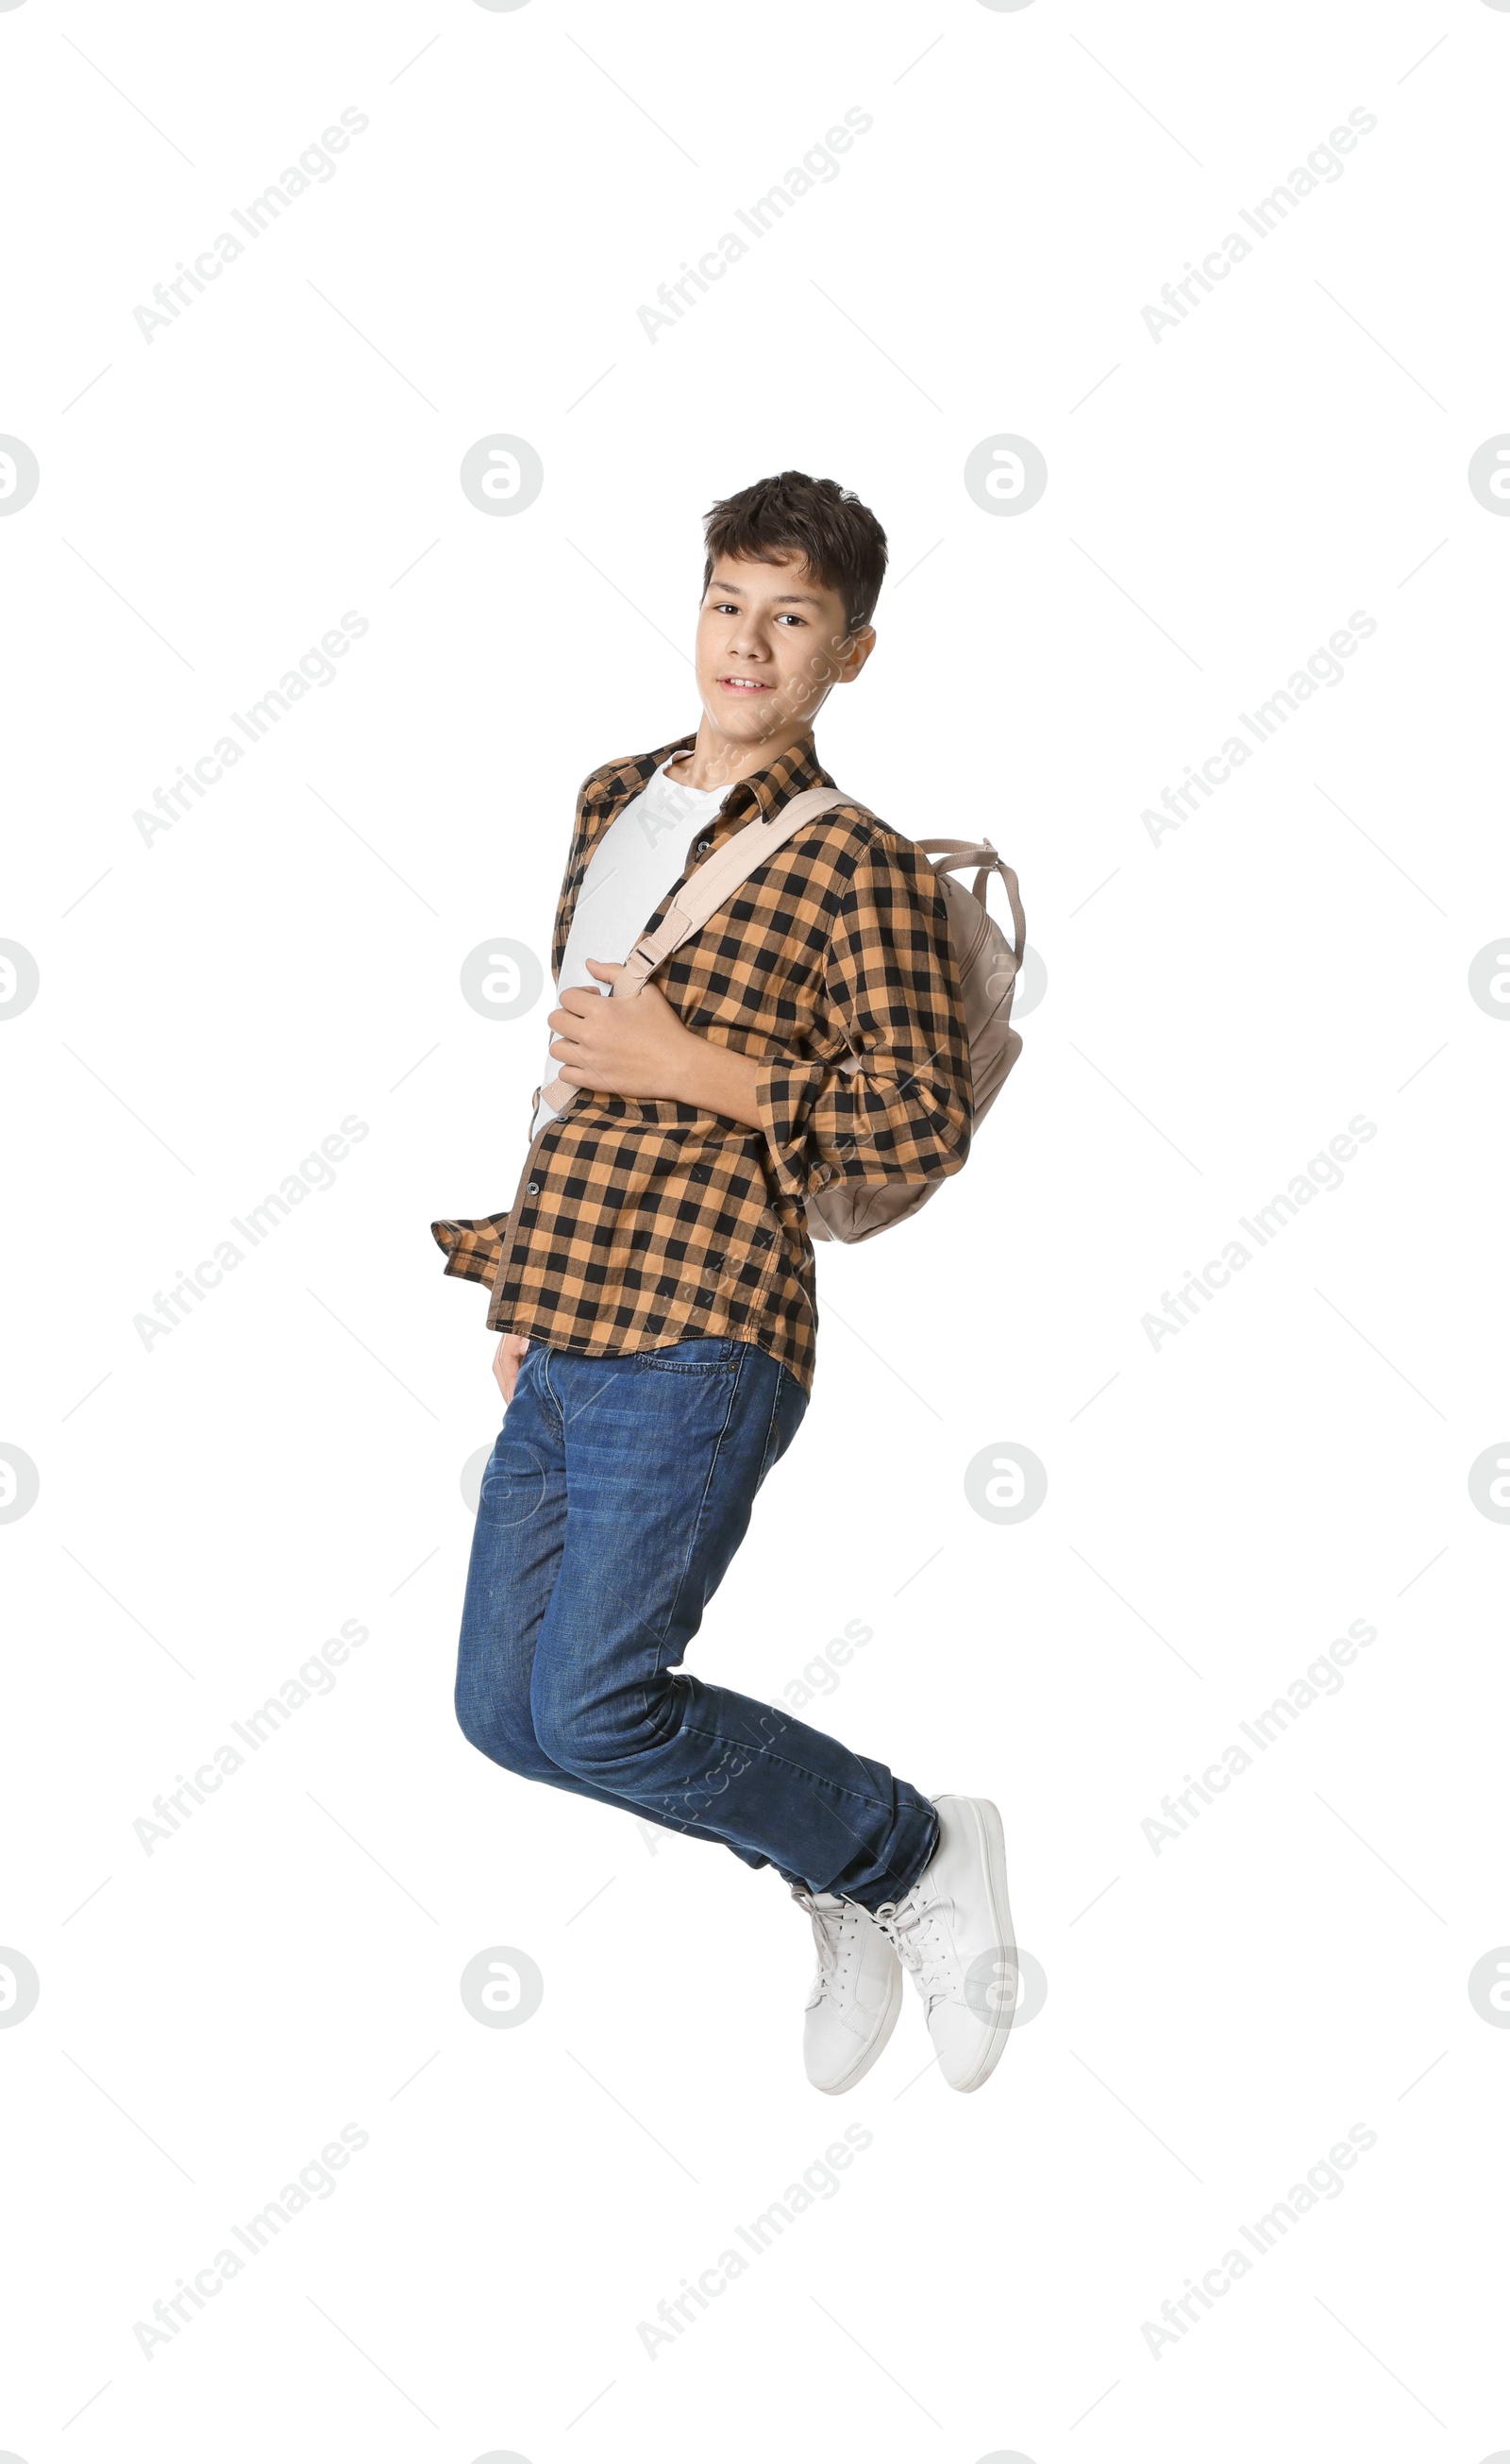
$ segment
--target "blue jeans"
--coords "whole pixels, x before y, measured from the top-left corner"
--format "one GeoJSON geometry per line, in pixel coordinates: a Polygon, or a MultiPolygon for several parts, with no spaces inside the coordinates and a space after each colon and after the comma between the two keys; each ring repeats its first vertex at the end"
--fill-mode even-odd
{"type": "MultiPolygon", "coordinates": [[[[703,1337],[650,1351],[594,1357],[531,1343],[484,1476],[467,1585],[454,1699],[466,1737],[501,1767],[697,1837],[722,1842],[752,1868],[773,1864],[785,1880],[879,1907],[909,1891],[937,1844],[938,1815],[927,1796],[785,1710],[705,1682],[679,1665],[748,1526],[755,1490],[796,1435],[808,1399],[795,1377],[762,1350],[735,1338],[703,1337]]],[[[796,1575],[774,1567],[768,1588],[776,1617],[797,1631],[804,1610],[796,1575]]]]}

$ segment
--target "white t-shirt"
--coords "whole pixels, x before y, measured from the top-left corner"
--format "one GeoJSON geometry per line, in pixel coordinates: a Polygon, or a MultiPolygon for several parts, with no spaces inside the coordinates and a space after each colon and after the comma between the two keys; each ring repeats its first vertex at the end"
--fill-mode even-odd
{"type": "MultiPolygon", "coordinates": [[[[579,891],[553,1004],[559,1007],[559,993],[576,984],[609,994],[612,988],[590,976],[585,961],[589,957],[605,962],[623,962],[652,914],[687,868],[689,845],[700,824],[711,825],[728,791],[727,786],[699,791],[682,785],[667,776],[672,755],[645,788],[618,815],[596,845],[579,891]]],[[[531,1136],[557,1114],[541,1094],[531,1127],[531,1136]]],[[[548,1036],[541,1078],[542,1089],[558,1076],[561,1063],[550,1053],[548,1036]]]]}

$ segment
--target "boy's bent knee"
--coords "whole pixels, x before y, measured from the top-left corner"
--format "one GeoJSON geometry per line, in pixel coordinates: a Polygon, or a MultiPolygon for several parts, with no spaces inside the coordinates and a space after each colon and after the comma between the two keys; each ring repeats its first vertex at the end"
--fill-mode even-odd
{"type": "Polygon", "coordinates": [[[543,1751],[530,1723],[527,1705],[523,1706],[523,1719],[510,1708],[458,1687],[454,1705],[457,1723],[469,1742],[494,1763],[524,1777],[545,1777],[552,1769],[550,1757],[543,1751]]]}
{"type": "Polygon", "coordinates": [[[664,1734],[648,1709],[641,1711],[614,1702],[585,1705],[579,1700],[536,1699],[532,1705],[535,1731],[540,1747],[560,1768],[580,1778],[611,1786],[622,1785],[635,1764],[664,1734]]]}

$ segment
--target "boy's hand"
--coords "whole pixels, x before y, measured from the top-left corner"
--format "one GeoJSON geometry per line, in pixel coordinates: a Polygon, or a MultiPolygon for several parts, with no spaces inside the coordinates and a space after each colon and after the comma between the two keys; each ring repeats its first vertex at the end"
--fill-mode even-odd
{"type": "MultiPolygon", "coordinates": [[[[723,1115],[755,1130],[762,1127],[756,1093],[759,1067],[754,1058],[688,1029],[656,986],[646,981],[635,997],[614,1000],[581,986],[569,987],[546,1021],[552,1031],[551,1055],[566,1084],[637,1099],[669,1099],[723,1115]]],[[[625,971],[622,963],[586,960],[593,977],[612,983],[625,971]]]]}
{"type": "MultiPolygon", "coordinates": [[[[657,986],[646,982],[634,998],[608,999],[597,991],[573,985],[561,997],[561,1006],[549,1014],[547,1023],[552,1031],[551,1054],[567,1084],[633,1098],[664,1098],[677,1095],[694,1045],[702,1044],[683,1023],[657,986]]],[[[611,983],[625,972],[623,964],[586,960],[593,977],[611,983]]]]}
{"type": "Polygon", "coordinates": [[[511,1402],[520,1364],[529,1347],[530,1338],[506,1332],[500,1338],[492,1362],[492,1370],[506,1403],[511,1402]]]}

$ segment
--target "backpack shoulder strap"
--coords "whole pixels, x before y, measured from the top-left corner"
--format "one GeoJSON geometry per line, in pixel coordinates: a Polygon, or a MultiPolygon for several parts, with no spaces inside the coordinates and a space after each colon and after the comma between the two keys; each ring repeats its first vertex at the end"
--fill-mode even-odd
{"type": "MultiPolygon", "coordinates": [[[[827,811],[854,802],[838,789],[815,787],[793,796],[772,815],[759,817],[735,832],[687,879],[655,933],[643,934],[631,948],[625,969],[615,987],[616,997],[633,997],[658,966],[696,931],[700,930],[762,863],[803,825],[827,811]]],[[[558,1113],[579,1090],[558,1076],[540,1090],[546,1103],[558,1113]]]]}
{"type": "Polygon", "coordinates": [[[636,993],[648,976],[694,932],[701,929],[762,863],[800,827],[825,811],[853,801],[840,791],[821,787],[800,791],[772,815],[760,817],[733,834],[683,884],[673,904],[654,933],[643,935],[633,946],[617,989],[622,997],[636,993]]]}

